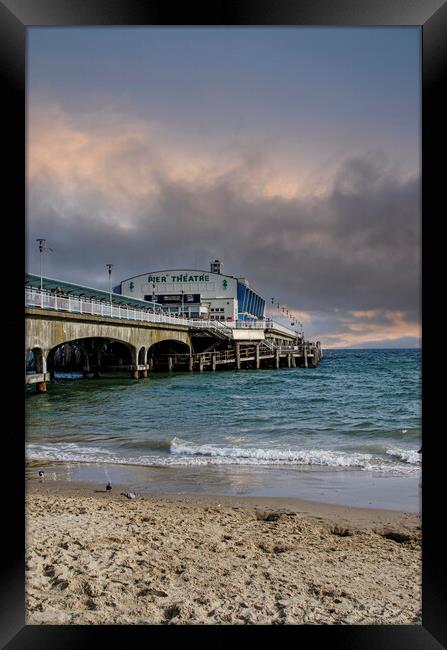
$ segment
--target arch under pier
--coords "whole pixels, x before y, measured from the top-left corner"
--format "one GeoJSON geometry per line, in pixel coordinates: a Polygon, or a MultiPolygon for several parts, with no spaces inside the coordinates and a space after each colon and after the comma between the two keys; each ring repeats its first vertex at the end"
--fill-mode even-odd
{"type": "Polygon", "coordinates": [[[37,390],[43,393],[46,389],[46,383],[57,368],[82,369],[84,376],[100,376],[101,372],[128,371],[133,378],[145,377],[150,369],[148,359],[153,359],[153,354],[149,355],[150,350],[156,350],[155,346],[163,344],[185,351],[191,351],[191,341],[188,327],[182,324],[170,323],[157,323],[75,313],[61,312],[46,309],[26,307],[25,331],[27,370],[25,380],[27,384],[37,384],[37,390]]]}

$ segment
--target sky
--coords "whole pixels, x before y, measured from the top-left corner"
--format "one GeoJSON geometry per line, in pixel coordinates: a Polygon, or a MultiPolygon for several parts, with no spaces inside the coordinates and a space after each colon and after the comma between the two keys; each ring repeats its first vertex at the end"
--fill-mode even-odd
{"type": "Polygon", "coordinates": [[[27,32],[27,272],[39,273],[38,237],[45,238],[50,249],[44,256],[44,275],[104,289],[108,287],[107,263],[113,263],[113,285],[133,275],[169,268],[209,268],[210,259],[222,259],[225,273],[244,277],[267,299],[268,315],[283,319],[278,303],[303,324],[306,338],[320,340],[324,348],[420,346],[420,275],[421,35],[419,27],[353,28],[278,27],[274,28],[82,28],[29,28],[27,32]]]}

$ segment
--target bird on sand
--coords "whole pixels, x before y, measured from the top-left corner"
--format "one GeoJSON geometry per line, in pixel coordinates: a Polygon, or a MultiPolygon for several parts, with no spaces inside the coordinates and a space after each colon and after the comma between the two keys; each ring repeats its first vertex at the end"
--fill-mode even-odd
{"type": "Polygon", "coordinates": [[[134,499],[136,498],[136,494],[135,493],[130,491],[131,492],[125,492],[119,493],[123,496],[127,497],[129,499],[134,499]]]}
{"type": "Polygon", "coordinates": [[[110,481],[109,481],[106,486],[106,491],[109,492],[112,490],[112,486],[110,481]]]}
{"type": "Polygon", "coordinates": [[[41,479],[43,479],[45,474],[46,473],[42,470],[39,470],[38,474],[41,479]]]}

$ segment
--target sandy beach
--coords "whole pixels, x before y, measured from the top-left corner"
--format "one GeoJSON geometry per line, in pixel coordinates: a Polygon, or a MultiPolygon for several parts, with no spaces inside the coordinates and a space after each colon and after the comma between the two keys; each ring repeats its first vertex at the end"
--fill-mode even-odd
{"type": "Polygon", "coordinates": [[[419,514],[339,506],[282,498],[143,495],[131,501],[120,495],[120,485],[110,494],[83,484],[48,484],[28,480],[26,503],[26,615],[28,624],[421,624],[421,531],[419,514]]]}

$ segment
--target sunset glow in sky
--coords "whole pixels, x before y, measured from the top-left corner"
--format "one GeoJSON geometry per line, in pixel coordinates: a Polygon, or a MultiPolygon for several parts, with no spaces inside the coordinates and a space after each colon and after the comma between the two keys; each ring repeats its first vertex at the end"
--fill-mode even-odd
{"type": "Polygon", "coordinates": [[[114,281],[162,268],[207,268],[215,256],[224,262],[224,272],[245,277],[271,303],[271,297],[299,317],[307,337],[321,340],[323,347],[414,347],[420,345],[420,28],[257,28],[32,28],[28,30],[27,221],[28,272],[39,273],[36,237],[45,237],[54,252],[45,257],[45,275],[101,288],[107,288],[106,263],[114,263],[114,281]]]}

